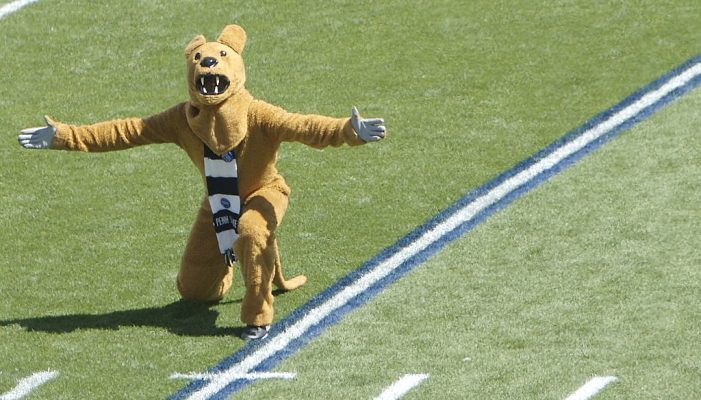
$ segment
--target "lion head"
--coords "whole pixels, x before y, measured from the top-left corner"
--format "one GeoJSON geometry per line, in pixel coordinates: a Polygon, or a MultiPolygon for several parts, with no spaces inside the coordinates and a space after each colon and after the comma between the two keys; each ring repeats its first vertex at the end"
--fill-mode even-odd
{"type": "Polygon", "coordinates": [[[245,70],[242,55],[246,40],[246,34],[243,28],[237,25],[227,25],[215,42],[207,42],[204,36],[200,35],[196,36],[186,47],[185,54],[187,61],[187,75],[189,95],[193,104],[201,106],[208,106],[220,104],[243,88],[245,81],[245,70]]]}

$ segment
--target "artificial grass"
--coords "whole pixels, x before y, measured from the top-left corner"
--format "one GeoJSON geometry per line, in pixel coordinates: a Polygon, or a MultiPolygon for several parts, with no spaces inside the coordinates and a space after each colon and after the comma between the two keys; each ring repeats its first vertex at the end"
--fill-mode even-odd
{"type": "MultiPolygon", "coordinates": [[[[696,31],[701,15],[695,2],[621,4],[613,2],[530,3],[438,1],[408,6],[400,2],[258,2],[254,4],[172,1],[95,3],[79,1],[40,1],[0,21],[7,63],[2,63],[0,107],[2,118],[0,217],[3,221],[0,293],[0,393],[34,371],[56,369],[62,374],[36,394],[51,398],[150,398],[167,396],[184,383],[167,379],[172,372],[202,371],[242,346],[230,333],[238,324],[239,283],[223,304],[202,310],[180,305],[174,285],[179,258],[203,190],[195,170],[175,146],[156,146],[115,153],[92,155],[21,150],[14,139],[19,129],[40,123],[44,112],[66,122],[87,123],[112,118],[149,115],[186,99],[182,48],[198,32],[213,38],[226,23],[239,22],[249,31],[250,42],[245,53],[249,88],[255,95],[294,111],[348,116],[353,103],[365,114],[386,117],[389,139],[376,145],[318,151],[291,144],[283,148],[279,167],[293,188],[289,211],[279,232],[286,274],[305,273],[311,278],[308,286],[278,298],[276,315],[280,318],[465,193],[697,52],[696,31]]],[[[367,385],[356,366],[350,373],[337,364],[338,377],[350,375],[349,387],[367,385]]],[[[423,331],[406,326],[405,336],[422,340],[423,331]]],[[[371,385],[372,395],[391,378],[389,373],[371,385]]]]}
{"type": "Polygon", "coordinates": [[[512,204],[448,247],[280,365],[275,370],[298,373],[294,381],[259,382],[244,389],[240,396],[279,399],[293,397],[324,398],[371,398],[405,374],[429,374],[429,378],[403,398],[527,399],[564,398],[593,376],[614,376],[619,379],[595,397],[599,399],[660,398],[687,399],[701,396],[696,377],[701,369],[698,295],[701,289],[699,238],[698,178],[701,174],[696,152],[701,144],[695,128],[700,121],[701,92],[697,90],[512,204]]]}

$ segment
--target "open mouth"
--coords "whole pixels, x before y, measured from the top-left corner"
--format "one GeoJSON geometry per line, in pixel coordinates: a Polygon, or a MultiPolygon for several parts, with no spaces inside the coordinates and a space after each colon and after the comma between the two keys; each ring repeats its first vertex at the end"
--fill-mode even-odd
{"type": "Polygon", "coordinates": [[[217,95],[222,93],[228,89],[230,83],[229,80],[226,76],[222,75],[214,74],[206,74],[198,76],[195,82],[196,89],[203,95],[217,95]]]}

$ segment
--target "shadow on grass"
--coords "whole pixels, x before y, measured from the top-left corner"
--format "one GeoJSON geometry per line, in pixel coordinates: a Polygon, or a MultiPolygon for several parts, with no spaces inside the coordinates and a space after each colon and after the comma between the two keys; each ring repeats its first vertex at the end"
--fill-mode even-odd
{"type": "Polygon", "coordinates": [[[30,332],[67,333],[79,330],[97,329],[108,330],[116,330],[122,327],[150,327],[163,328],[177,335],[186,336],[209,336],[238,335],[242,327],[217,327],[215,322],[220,313],[211,307],[214,305],[241,302],[237,301],[211,304],[200,304],[180,300],[164,306],[118,311],[101,314],[84,314],[45,316],[6,320],[0,320],[0,326],[19,325],[30,332]]]}
{"type": "MultiPolygon", "coordinates": [[[[0,320],[0,327],[14,325],[19,325],[29,332],[68,333],[78,330],[98,329],[107,330],[116,330],[122,327],[148,327],[163,328],[177,335],[184,336],[239,336],[244,327],[216,327],[216,321],[220,313],[212,306],[219,305],[241,303],[241,299],[230,301],[210,303],[197,303],[180,300],[163,306],[117,311],[101,314],[81,314],[33,317],[7,320],[0,320]]],[[[281,290],[274,290],[272,294],[276,297],[286,292],[281,290]]]]}

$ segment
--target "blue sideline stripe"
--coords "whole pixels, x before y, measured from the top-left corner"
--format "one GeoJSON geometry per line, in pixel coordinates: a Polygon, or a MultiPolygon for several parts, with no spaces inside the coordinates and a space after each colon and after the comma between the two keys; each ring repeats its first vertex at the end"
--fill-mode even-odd
{"type": "MultiPolygon", "coordinates": [[[[219,373],[237,364],[278,335],[283,334],[287,328],[293,325],[310,312],[379,265],[458,212],[508,179],[527,169],[539,161],[598,125],[647,94],[656,90],[694,65],[701,62],[701,53],[638,90],[619,103],[604,111],[503,173],[474,190],[396,242],[316,296],[271,327],[269,338],[262,341],[250,341],[237,352],[224,359],[209,370],[209,374],[219,373]]],[[[269,371],[326,329],[341,320],[343,316],[364,304],[388,286],[425,261],[448,244],[465,234],[493,214],[590,153],[598,149],[614,137],[655,113],[662,107],[701,84],[701,75],[697,75],[687,82],[608,131],[598,138],[523,184],[440,238],[408,259],[392,272],[331,314],[317,322],[301,337],[293,341],[286,347],[260,363],[250,372],[262,372],[269,371]]],[[[249,384],[251,380],[242,379],[233,381],[209,399],[224,399],[249,384]]],[[[204,380],[194,380],[172,396],[169,399],[184,399],[196,392],[208,383],[204,380]]]]}

